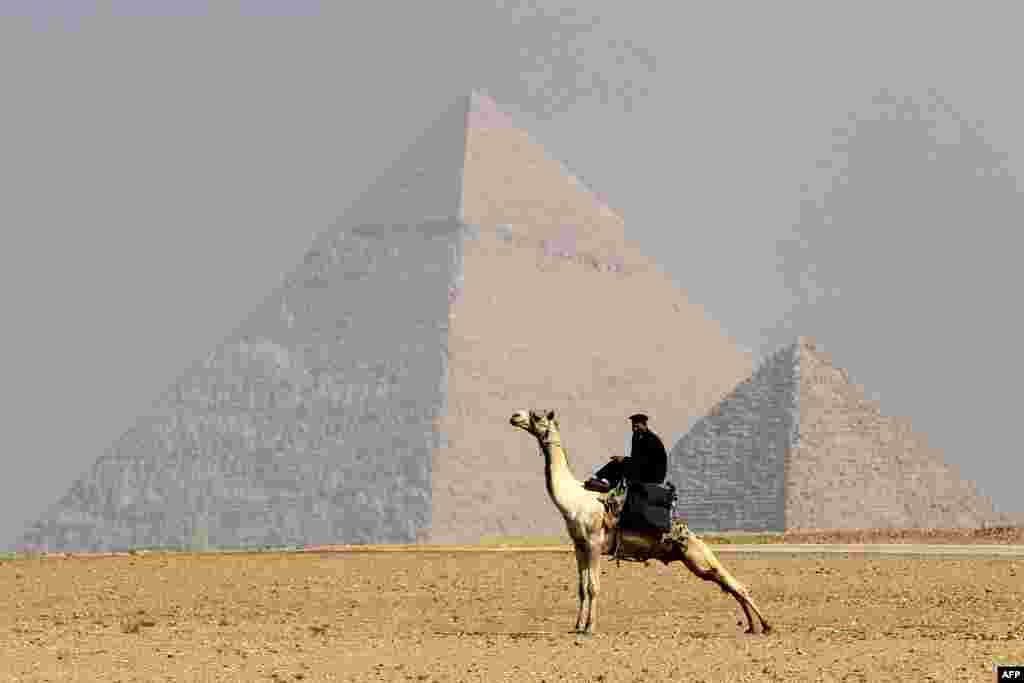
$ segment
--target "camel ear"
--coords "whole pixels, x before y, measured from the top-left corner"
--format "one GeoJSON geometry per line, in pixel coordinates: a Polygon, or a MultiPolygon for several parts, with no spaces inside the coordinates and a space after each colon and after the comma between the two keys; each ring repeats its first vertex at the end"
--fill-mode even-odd
{"type": "Polygon", "coordinates": [[[555,415],[554,411],[549,411],[547,414],[547,419],[549,420],[553,420],[555,416],[555,415]]]}

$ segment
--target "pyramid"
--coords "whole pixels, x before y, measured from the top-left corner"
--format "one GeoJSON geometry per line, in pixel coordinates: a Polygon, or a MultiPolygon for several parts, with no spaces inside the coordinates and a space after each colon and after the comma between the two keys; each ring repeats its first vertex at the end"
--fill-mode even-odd
{"type": "Polygon", "coordinates": [[[625,233],[623,219],[481,93],[460,97],[332,227],[316,238],[304,258],[267,300],[206,358],[187,370],[20,539],[18,546],[68,551],[184,546],[235,547],[354,543],[475,542],[485,535],[561,534],[565,524],[547,499],[539,450],[507,425],[511,412],[528,406],[558,409],[576,474],[582,477],[625,447],[629,414],[641,409],[666,429],[681,429],[750,372],[751,360],[625,233]],[[641,330],[629,325],[641,313],[641,330]]]}
{"type": "Polygon", "coordinates": [[[878,402],[866,398],[863,387],[851,383],[847,371],[834,365],[831,358],[808,337],[799,337],[797,342],[773,354],[704,417],[670,450],[668,478],[680,488],[677,513],[696,529],[708,531],[763,531],[943,528],[977,528],[1006,521],[986,498],[914,430],[908,419],[883,416],[878,402]]]}

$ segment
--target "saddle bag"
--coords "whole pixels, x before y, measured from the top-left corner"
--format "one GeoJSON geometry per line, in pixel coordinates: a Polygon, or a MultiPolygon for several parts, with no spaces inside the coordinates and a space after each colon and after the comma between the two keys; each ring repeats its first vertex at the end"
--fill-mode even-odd
{"type": "Polygon", "coordinates": [[[675,487],[670,481],[664,485],[651,483],[634,482],[629,484],[625,503],[621,518],[621,522],[624,527],[636,529],[654,529],[660,531],[668,531],[671,527],[672,517],[677,496],[675,487]]]}

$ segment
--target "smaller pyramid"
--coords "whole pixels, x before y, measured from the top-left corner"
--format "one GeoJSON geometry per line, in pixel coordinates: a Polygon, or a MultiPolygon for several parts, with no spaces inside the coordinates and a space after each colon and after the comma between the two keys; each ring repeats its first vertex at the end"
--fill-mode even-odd
{"type": "Polygon", "coordinates": [[[883,416],[878,403],[866,398],[863,387],[851,383],[847,372],[838,366],[808,337],[800,337],[797,342],[774,353],[745,381],[724,398],[675,445],[670,452],[668,477],[680,490],[677,512],[696,530],[789,531],[804,529],[936,528],[973,528],[1006,522],[987,498],[915,430],[907,419],[883,416]]]}

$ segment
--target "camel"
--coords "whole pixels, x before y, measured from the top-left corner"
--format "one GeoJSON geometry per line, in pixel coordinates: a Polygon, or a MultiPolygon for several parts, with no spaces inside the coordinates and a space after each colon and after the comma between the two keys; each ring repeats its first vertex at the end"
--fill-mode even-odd
{"type": "Polygon", "coordinates": [[[522,410],[512,414],[510,424],[536,437],[545,460],[545,481],[549,496],[563,517],[570,537],[574,545],[578,572],[578,610],[575,630],[577,634],[590,635],[595,632],[597,599],[600,589],[599,568],[602,555],[646,563],[651,558],[666,564],[680,560],[697,578],[713,582],[739,602],[747,621],[747,633],[756,633],[752,612],[756,615],[765,634],[771,631],[771,627],[753,600],[747,588],[727,571],[709,547],[681,521],[675,521],[667,534],[618,529],[618,518],[621,503],[612,496],[588,490],[572,474],[561,441],[559,426],[553,411],[522,410]]]}

